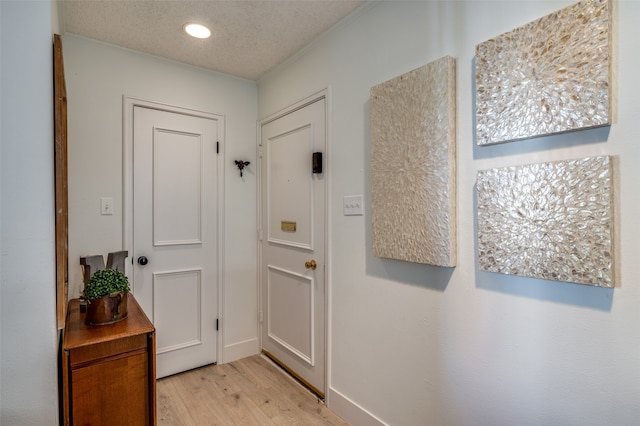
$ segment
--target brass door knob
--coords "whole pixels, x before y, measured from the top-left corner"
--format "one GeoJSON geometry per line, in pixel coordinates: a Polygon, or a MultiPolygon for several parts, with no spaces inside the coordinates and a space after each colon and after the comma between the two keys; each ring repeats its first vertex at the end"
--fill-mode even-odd
{"type": "Polygon", "coordinates": [[[305,268],[308,269],[314,270],[317,268],[317,264],[315,260],[312,260],[305,262],[305,268]]]}

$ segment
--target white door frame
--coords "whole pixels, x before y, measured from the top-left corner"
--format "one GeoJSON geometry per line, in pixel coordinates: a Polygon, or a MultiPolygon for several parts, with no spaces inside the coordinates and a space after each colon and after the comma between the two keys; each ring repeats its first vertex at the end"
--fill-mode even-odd
{"type": "MultiPolygon", "coordinates": [[[[205,112],[132,97],[124,95],[123,100],[123,240],[124,250],[128,250],[131,261],[125,262],[125,271],[127,276],[132,277],[132,263],[136,253],[132,253],[134,235],[133,234],[133,118],[134,107],[138,106],[158,110],[217,120],[219,126],[219,155],[217,155],[217,195],[218,217],[217,229],[218,235],[217,247],[218,265],[217,277],[218,317],[223,325],[224,309],[224,223],[225,201],[224,192],[224,157],[225,119],[224,115],[205,112]]],[[[218,363],[224,362],[222,358],[224,327],[220,327],[217,334],[216,359],[218,363]]],[[[134,281],[131,286],[135,286],[134,281]]]]}
{"type": "Polygon", "coordinates": [[[331,351],[330,343],[331,339],[331,308],[329,303],[331,292],[331,243],[331,178],[330,167],[331,127],[330,123],[331,115],[330,88],[326,88],[303,99],[259,121],[256,129],[257,135],[257,168],[256,172],[257,178],[257,205],[258,251],[257,255],[258,263],[257,275],[258,279],[258,344],[261,351],[262,346],[262,328],[264,324],[262,316],[262,291],[263,287],[262,272],[264,265],[262,257],[262,240],[264,236],[262,225],[262,204],[263,200],[262,187],[262,164],[260,152],[262,140],[262,127],[267,124],[297,110],[301,109],[321,99],[325,98],[325,134],[326,140],[323,169],[325,176],[325,233],[324,237],[325,243],[325,292],[324,296],[325,340],[324,344],[325,352],[325,401],[328,405],[331,385],[330,378],[331,359],[329,355],[331,351]]]}

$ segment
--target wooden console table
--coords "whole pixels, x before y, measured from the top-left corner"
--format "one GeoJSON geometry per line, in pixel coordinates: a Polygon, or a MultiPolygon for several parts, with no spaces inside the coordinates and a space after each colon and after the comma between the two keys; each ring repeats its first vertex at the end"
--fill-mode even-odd
{"type": "Polygon", "coordinates": [[[80,303],[77,298],[69,302],[63,340],[62,353],[63,407],[64,425],[156,425],[155,350],[155,329],[131,294],[128,294],[128,316],[125,320],[109,325],[88,326],[84,324],[85,314],[80,312],[80,303]]]}

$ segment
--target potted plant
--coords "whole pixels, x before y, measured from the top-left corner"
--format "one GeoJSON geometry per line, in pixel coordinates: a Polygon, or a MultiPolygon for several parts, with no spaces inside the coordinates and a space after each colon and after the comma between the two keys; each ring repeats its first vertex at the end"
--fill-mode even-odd
{"type": "Polygon", "coordinates": [[[128,293],[130,289],[128,279],[124,274],[114,269],[104,269],[95,272],[90,278],[85,285],[84,292],[84,298],[87,302],[87,312],[85,322],[90,325],[111,324],[122,320],[127,317],[127,305],[128,293]]]}

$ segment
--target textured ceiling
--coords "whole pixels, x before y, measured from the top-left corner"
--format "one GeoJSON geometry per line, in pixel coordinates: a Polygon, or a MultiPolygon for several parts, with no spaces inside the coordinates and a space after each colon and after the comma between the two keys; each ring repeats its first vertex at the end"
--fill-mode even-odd
{"type": "Polygon", "coordinates": [[[63,0],[64,32],[70,33],[189,64],[249,79],[256,80],[267,71],[286,60],[364,2],[345,0],[292,0],[286,1],[264,0],[259,1],[227,0],[178,1],[156,0],[63,0]],[[209,27],[213,34],[211,38],[204,40],[193,39],[181,31],[186,22],[200,23],[209,27]]]}

